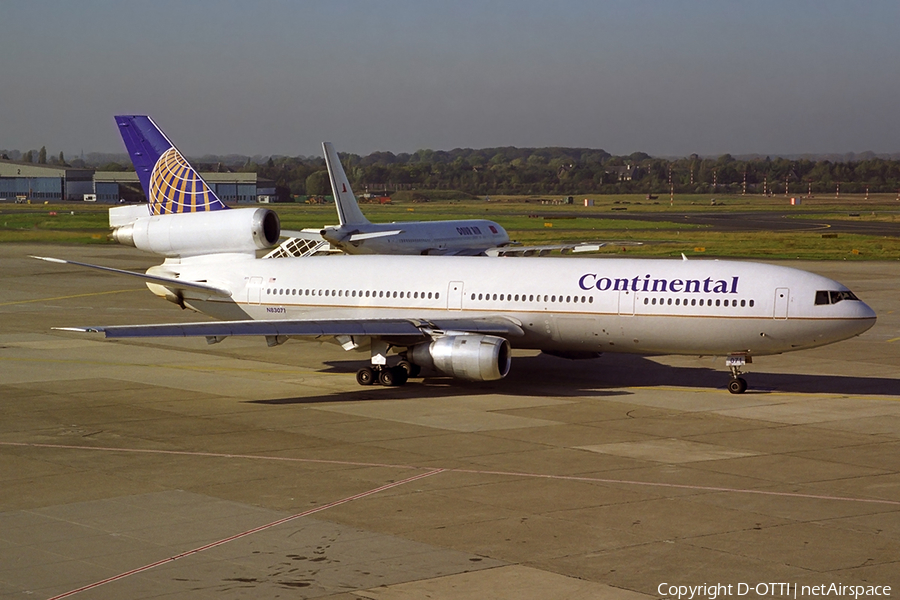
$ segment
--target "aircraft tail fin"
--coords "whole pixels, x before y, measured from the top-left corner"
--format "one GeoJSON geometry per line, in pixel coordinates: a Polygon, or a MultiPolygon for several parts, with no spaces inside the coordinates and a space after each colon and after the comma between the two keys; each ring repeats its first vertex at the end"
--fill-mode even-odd
{"type": "Polygon", "coordinates": [[[149,203],[150,213],[154,215],[214,211],[228,208],[218,197],[169,140],[150,117],[145,115],[123,115],[115,117],[121,135],[135,168],[149,203]]]}
{"type": "Polygon", "coordinates": [[[370,223],[361,212],[337,153],[330,142],[323,142],[323,148],[339,219],[341,226],[363,225],[370,223]]]}

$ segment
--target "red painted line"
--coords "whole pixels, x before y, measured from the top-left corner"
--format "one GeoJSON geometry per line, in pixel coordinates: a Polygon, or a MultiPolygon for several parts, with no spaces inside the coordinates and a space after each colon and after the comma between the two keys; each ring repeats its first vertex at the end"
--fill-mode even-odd
{"type": "MultiPolygon", "coordinates": [[[[653,482],[533,473],[451,468],[444,468],[439,471],[512,477],[542,478],[556,480],[582,481],[583,482],[670,488],[717,492],[727,492],[837,501],[895,505],[900,506],[900,501],[876,499],[807,494],[761,490],[653,482]]],[[[176,455],[282,461],[344,465],[350,466],[379,467],[401,469],[418,469],[423,470],[432,468],[406,465],[281,457],[198,452],[104,447],[13,442],[0,442],[0,446],[28,447],[87,450],[176,455]]]]}
{"type": "Polygon", "coordinates": [[[443,469],[435,469],[427,472],[418,474],[402,480],[386,484],[373,489],[344,498],[300,513],[295,514],[196,548],[96,582],[81,587],[50,598],[49,600],[58,600],[110,583],[201,552],[223,545],[230,542],[277,526],[298,519],[396,487],[443,472],[443,469]]]}

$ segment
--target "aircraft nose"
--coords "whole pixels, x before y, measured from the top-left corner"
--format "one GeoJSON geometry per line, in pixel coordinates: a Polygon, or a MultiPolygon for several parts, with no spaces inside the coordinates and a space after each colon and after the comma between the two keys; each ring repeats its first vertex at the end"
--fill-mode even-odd
{"type": "Polygon", "coordinates": [[[858,319],[859,324],[857,336],[874,326],[877,317],[875,311],[863,301],[853,302],[853,318],[858,319]]]}

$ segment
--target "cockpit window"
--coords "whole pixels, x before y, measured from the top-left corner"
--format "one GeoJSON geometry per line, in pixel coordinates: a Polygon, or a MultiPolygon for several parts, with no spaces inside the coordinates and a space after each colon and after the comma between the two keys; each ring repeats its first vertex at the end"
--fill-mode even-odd
{"type": "Polygon", "coordinates": [[[832,291],[830,294],[831,304],[835,304],[843,300],[859,300],[852,292],[848,291],[842,291],[838,292],[832,291]]]}
{"type": "Polygon", "coordinates": [[[815,300],[815,304],[818,305],[837,304],[843,300],[854,300],[858,301],[858,298],[850,291],[833,291],[821,290],[816,292],[815,300]]]}

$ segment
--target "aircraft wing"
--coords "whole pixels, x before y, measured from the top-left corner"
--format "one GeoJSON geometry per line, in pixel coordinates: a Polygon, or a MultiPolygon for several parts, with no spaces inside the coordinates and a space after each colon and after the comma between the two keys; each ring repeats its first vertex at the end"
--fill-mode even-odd
{"type": "Polygon", "coordinates": [[[625,241],[606,241],[604,242],[583,242],[567,244],[559,244],[528,246],[523,246],[514,244],[492,248],[485,251],[486,256],[543,256],[555,251],[564,254],[575,253],[596,252],[606,246],[638,246],[643,244],[641,242],[625,241]]]}
{"type": "Polygon", "coordinates": [[[176,291],[184,291],[189,290],[226,298],[231,297],[232,293],[228,290],[219,288],[200,282],[188,281],[174,278],[135,272],[73,261],[47,257],[31,256],[33,258],[57,264],[68,264],[95,269],[116,274],[130,276],[151,283],[157,284],[176,291]]]}
{"type": "Polygon", "coordinates": [[[286,336],[309,337],[362,336],[409,341],[424,340],[434,334],[448,331],[491,334],[506,337],[518,337],[524,335],[522,328],[512,320],[502,317],[475,319],[444,319],[432,320],[396,319],[271,320],[217,321],[208,322],[113,326],[96,326],[56,328],[61,330],[83,332],[103,332],[107,338],[183,337],[223,338],[229,336],[286,336]]]}

